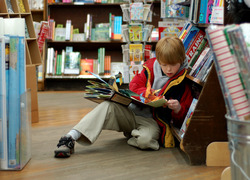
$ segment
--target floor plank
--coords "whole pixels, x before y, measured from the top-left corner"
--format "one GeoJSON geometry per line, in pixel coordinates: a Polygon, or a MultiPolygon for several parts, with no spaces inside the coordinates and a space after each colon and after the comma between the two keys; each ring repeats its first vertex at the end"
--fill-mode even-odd
{"type": "Polygon", "coordinates": [[[65,159],[57,159],[53,157],[53,152],[60,137],[71,129],[73,125],[77,123],[86,113],[96,106],[96,104],[83,98],[83,92],[38,92],[39,112],[40,119],[39,123],[32,124],[32,158],[22,171],[0,171],[0,180],[7,180],[67,180],[71,179],[78,180],[111,180],[115,179],[120,180],[175,180],[219,180],[225,167],[208,167],[204,165],[198,166],[190,166],[184,153],[178,148],[174,148],[166,149],[162,148],[158,151],[143,151],[127,145],[126,140],[121,133],[106,130],[102,132],[98,140],[92,146],[82,146],[76,143],[76,153],[69,158],[65,159]]]}

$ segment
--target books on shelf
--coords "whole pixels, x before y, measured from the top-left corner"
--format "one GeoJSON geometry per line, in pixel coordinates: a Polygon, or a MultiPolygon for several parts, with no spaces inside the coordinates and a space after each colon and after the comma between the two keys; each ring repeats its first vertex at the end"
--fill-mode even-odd
{"type": "Polygon", "coordinates": [[[42,54],[45,41],[45,40],[47,37],[49,33],[49,27],[48,22],[44,21],[42,23],[41,21],[41,26],[38,36],[37,40],[38,44],[38,48],[39,48],[41,54],[42,54]]]}
{"type": "Polygon", "coordinates": [[[245,90],[241,80],[239,70],[235,62],[235,58],[238,60],[231,52],[224,31],[230,27],[226,26],[227,27],[219,26],[210,26],[207,30],[208,38],[210,45],[213,50],[215,57],[215,61],[214,59],[216,69],[218,76],[221,88],[223,92],[228,114],[233,118],[241,120],[250,120],[250,109],[249,102],[247,98],[245,90]]]}
{"type": "MultiPolygon", "coordinates": [[[[110,30],[109,28],[110,24],[108,23],[100,23],[95,25],[94,40],[99,41],[109,41],[110,39],[110,30]]],[[[93,34],[92,35],[93,37],[93,34]]]]}
{"type": "Polygon", "coordinates": [[[182,125],[180,129],[180,134],[178,135],[182,138],[183,138],[185,133],[187,129],[193,114],[198,101],[198,100],[194,98],[192,102],[186,115],[182,125]]]}

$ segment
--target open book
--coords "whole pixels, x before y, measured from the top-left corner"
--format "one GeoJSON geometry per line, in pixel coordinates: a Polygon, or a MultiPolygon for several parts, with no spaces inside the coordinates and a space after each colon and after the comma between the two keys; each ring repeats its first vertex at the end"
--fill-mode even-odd
{"type": "Polygon", "coordinates": [[[121,78],[121,74],[116,75],[115,77],[111,77],[109,81],[110,82],[107,82],[102,79],[97,75],[91,72],[89,72],[102,82],[98,82],[93,80],[88,80],[89,84],[91,85],[87,85],[85,90],[84,97],[85,98],[89,100],[93,101],[97,103],[100,103],[106,100],[111,101],[127,106],[131,103],[137,104],[140,105],[155,107],[159,107],[163,106],[166,102],[165,98],[161,98],[157,100],[153,100],[147,103],[144,103],[145,99],[138,94],[135,93],[128,89],[118,89],[116,82],[116,78],[121,78]],[[140,97],[140,101],[134,97],[140,97]]]}

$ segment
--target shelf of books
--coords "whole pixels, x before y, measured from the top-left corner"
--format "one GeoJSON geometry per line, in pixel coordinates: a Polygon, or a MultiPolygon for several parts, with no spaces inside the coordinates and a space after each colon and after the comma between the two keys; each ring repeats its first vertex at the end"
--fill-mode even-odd
{"type": "Polygon", "coordinates": [[[194,98],[192,103],[181,127],[175,127],[171,124],[171,129],[172,133],[180,143],[180,148],[185,152],[189,159],[191,165],[205,164],[206,156],[206,148],[211,142],[218,141],[227,141],[227,134],[225,114],[226,110],[222,93],[220,88],[217,74],[214,65],[214,60],[213,51],[210,46],[205,30],[211,23],[222,24],[224,23],[224,8],[223,1],[207,1],[204,5],[205,1],[195,0],[186,1],[180,0],[168,0],[166,1],[161,1],[161,17],[163,20],[159,22],[159,39],[165,36],[178,36],[183,42],[185,48],[186,56],[188,60],[188,69],[186,77],[192,89],[193,96],[194,98]],[[208,7],[212,7],[209,10],[208,7]],[[213,6],[208,6],[208,4],[213,6]]]}
{"type": "MultiPolygon", "coordinates": [[[[124,64],[124,57],[122,53],[122,45],[126,44],[122,36],[123,20],[123,15],[121,7],[126,2],[122,1],[109,2],[85,1],[68,3],[64,2],[56,3],[48,3],[48,19],[50,30],[46,41],[45,72],[45,81],[47,82],[58,79],[67,79],[66,83],[70,83],[70,79],[88,79],[92,76],[85,72],[87,69],[92,72],[99,75],[105,79],[122,71],[125,77],[123,82],[128,83],[129,68],[125,62],[124,64]],[[63,16],[60,12],[64,12],[68,16],[63,16]],[[74,69],[71,72],[68,68],[74,69]],[[78,54],[77,57],[72,54],[78,54]],[[70,59],[74,57],[77,59],[70,59]]],[[[155,19],[155,24],[157,24],[159,18],[157,15],[155,19]]],[[[54,87],[46,86],[49,89],[54,87]]],[[[152,47],[155,43],[151,42],[152,47]]],[[[44,83],[48,85],[51,83],[44,83]]]]}

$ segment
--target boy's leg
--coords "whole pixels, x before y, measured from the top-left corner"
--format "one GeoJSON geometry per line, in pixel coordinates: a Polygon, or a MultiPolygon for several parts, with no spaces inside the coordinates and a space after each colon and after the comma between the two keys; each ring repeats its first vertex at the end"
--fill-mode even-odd
{"type": "Polygon", "coordinates": [[[81,120],[77,125],[72,128],[76,136],[72,137],[79,137],[79,139],[72,139],[71,135],[72,129],[67,136],[63,136],[60,140],[58,144],[58,148],[55,152],[55,157],[69,157],[71,152],[73,152],[74,145],[69,147],[67,143],[72,144],[71,142],[75,140],[81,144],[89,144],[93,143],[97,138],[103,129],[113,130],[127,132],[131,132],[135,127],[135,115],[131,110],[124,106],[114,103],[108,101],[104,101],[104,102],[100,104],[85,116],[81,120]]]}
{"type": "Polygon", "coordinates": [[[160,146],[159,145],[158,140],[160,136],[160,129],[156,121],[152,118],[147,118],[139,116],[136,116],[136,118],[137,128],[133,130],[131,134],[134,137],[132,137],[128,140],[128,144],[139,148],[142,149],[149,149],[158,150],[160,146]]]}

